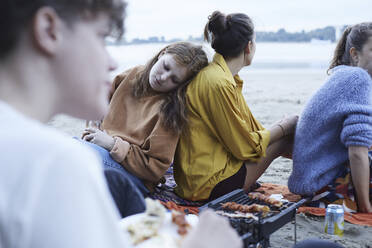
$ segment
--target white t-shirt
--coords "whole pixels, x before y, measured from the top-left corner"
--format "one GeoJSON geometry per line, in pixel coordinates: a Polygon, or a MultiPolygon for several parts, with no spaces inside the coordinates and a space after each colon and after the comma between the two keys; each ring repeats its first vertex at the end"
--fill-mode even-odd
{"type": "Polygon", "coordinates": [[[129,247],[118,225],[120,218],[106,185],[99,161],[95,154],[78,142],[55,131],[36,121],[26,118],[6,104],[0,101],[0,248],[118,248],[129,247]]]}

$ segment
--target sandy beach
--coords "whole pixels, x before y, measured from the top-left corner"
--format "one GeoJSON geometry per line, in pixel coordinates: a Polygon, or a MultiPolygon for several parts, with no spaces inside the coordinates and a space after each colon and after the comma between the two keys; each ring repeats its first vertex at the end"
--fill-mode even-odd
{"type": "MultiPolygon", "coordinates": [[[[315,90],[321,86],[327,76],[324,70],[315,69],[313,70],[273,70],[243,69],[240,74],[245,83],[243,91],[245,98],[253,113],[256,117],[265,127],[269,127],[278,120],[287,115],[295,114],[299,115],[306,102],[311,96],[315,90]]],[[[296,219],[297,221],[297,241],[309,238],[318,238],[332,240],[349,248],[354,247],[372,247],[372,227],[366,227],[345,223],[345,233],[343,237],[332,236],[324,233],[323,228],[324,218],[303,215],[299,214],[296,219]]],[[[260,181],[286,185],[292,166],[292,161],[288,159],[278,158],[273,163],[259,180],[260,181]]],[[[65,116],[58,116],[48,124],[72,136],[80,136],[81,132],[85,126],[85,121],[75,119],[65,116]]],[[[294,243],[294,224],[290,223],[274,233],[271,237],[271,247],[291,247],[294,243]]]]}

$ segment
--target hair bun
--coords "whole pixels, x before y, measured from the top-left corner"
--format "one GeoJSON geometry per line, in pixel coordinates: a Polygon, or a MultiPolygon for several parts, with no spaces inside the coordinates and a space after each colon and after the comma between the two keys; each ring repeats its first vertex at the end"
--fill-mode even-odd
{"type": "Polygon", "coordinates": [[[205,41],[210,42],[212,47],[216,52],[220,54],[226,58],[233,58],[239,56],[243,52],[249,41],[253,40],[254,34],[254,26],[251,19],[246,14],[242,13],[234,13],[226,15],[218,11],[215,11],[208,17],[209,19],[204,28],[204,37],[205,41]]]}
{"type": "Polygon", "coordinates": [[[226,27],[226,16],[219,11],[215,11],[207,18],[209,19],[208,26],[208,30],[215,35],[221,34],[221,33],[225,31],[226,27]]]}
{"type": "Polygon", "coordinates": [[[231,15],[227,15],[225,19],[226,19],[225,24],[226,28],[228,29],[231,25],[232,20],[232,16],[231,15]]]}

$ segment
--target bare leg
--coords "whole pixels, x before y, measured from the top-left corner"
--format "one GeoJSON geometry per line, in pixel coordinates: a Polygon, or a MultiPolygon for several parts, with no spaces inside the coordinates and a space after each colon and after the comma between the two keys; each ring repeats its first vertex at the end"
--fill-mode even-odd
{"type": "Polygon", "coordinates": [[[258,162],[254,163],[255,162],[249,162],[247,161],[244,163],[247,169],[247,172],[243,189],[248,191],[250,188],[269,166],[272,162],[276,158],[283,155],[287,155],[291,154],[291,151],[293,143],[293,136],[286,136],[273,143],[268,146],[266,152],[266,157],[261,158],[258,162]]]}

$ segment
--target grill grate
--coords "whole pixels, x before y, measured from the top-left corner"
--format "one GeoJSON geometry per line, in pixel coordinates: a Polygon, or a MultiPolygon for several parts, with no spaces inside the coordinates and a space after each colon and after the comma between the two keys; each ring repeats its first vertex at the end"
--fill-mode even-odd
{"type": "Polygon", "coordinates": [[[270,235],[277,230],[294,219],[297,208],[305,203],[309,199],[303,199],[296,203],[292,202],[286,202],[279,208],[260,201],[256,199],[251,199],[241,188],[236,190],[218,198],[200,207],[200,211],[209,208],[215,211],[223,211],[229,213],[233,213],[234,211],[223,209],[221,205],[222,203],[231,202],[237,202],[235,203],[250,205],[255,203],[257,204],[269,206],[271,210],[267,215],[263,216],[262,213],[253,213],[257,218],[257,220],[250,218],[238,217],[240,218],[228,217],[231,225],[238,233],[243,240],[246,247],[250,247],[253,244],[259,244],[263,247],[268,247],[270,235]]]}

